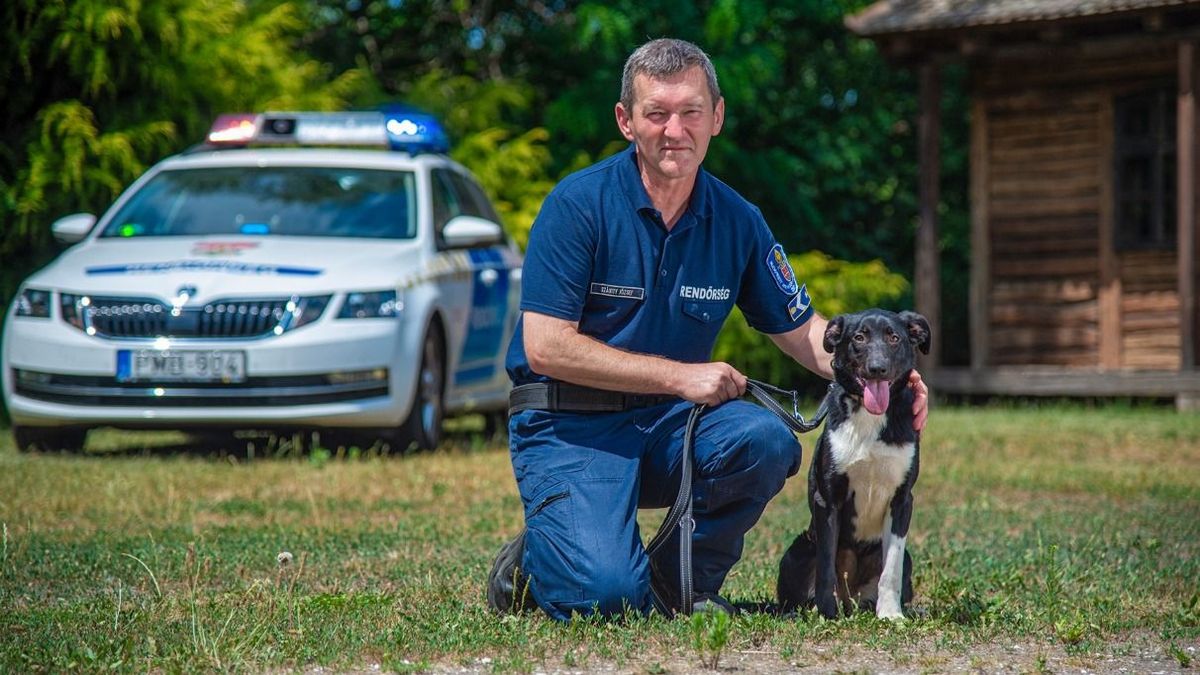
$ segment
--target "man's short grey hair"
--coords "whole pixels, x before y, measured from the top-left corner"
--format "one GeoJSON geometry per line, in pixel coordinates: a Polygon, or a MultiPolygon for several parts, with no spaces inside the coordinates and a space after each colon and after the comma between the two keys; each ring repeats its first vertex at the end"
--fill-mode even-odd
{"type": "Polygon", "coordinates": [[[684,40],[661,38],[645,43],[631,54],[625,63],[622,80],[620,101],[626,110],[632,111],[634,100],[634,80],[637,75],[645,75],[652,78],[663,78],[678,74],[692,67],[698,66],[703,70],[714,107],[720,98],[720,92],[714,66],[706,53],[695,45],[684,40]]]}

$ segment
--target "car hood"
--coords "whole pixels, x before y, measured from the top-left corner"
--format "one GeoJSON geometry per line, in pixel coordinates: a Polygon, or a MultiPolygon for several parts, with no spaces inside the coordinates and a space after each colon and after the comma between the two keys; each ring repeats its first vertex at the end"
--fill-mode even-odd
{"type": "Polygon", "coordinates": [[[194,301],[226,297],[260,297],[266,294],[317,294],[347,290],[368,290],[394,288],[418,270],[420,253],[414,241],[386,241],[361,239],[296,237],[251,238],[222,237],[91,240],[65,251],[56,261],[26,281],[27,285],[78,293],[134,295],[167,299],[177,296],[184,287],[194,301]]]}

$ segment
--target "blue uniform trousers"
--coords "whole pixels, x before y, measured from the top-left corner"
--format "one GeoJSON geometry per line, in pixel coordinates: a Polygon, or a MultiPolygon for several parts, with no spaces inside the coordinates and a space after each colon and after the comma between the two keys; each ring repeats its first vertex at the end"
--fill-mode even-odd
{"type": "MultiPolygon", "coordinates": [[[[684,430],[692,404],[683,402],[613,413],[570,413],[529,410],[513,415],[509,424],[511,460],[525,512],[527,535],[522,568],[529,574],[532,594],[540,607],[555,619],[568,620],[573,613],[615,615],[628,609],[645,613],[652,609],[649,562],[636,521],[637,508],[668,508],[677,497],[684,430]]],[[[700,419],[694,443],[694,591],[717,593],[729,571],[742,554],[744,536],[788,477],[799,471],[801,445],[784,423],[764,408],[739,399],[706,411],[700,419]]],[[[678,588],[678,527],[675,536],[656,556],[654,567],[678,588]]]]}

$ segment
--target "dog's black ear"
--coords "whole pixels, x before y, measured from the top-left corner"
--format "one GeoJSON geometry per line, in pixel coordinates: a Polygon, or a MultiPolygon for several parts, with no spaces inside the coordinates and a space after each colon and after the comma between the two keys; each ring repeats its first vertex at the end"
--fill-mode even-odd
{"type": "Polygon", "coordinates": [[[928,354],[930,350],[931,338],[931,328],[926,318],[922,315],[918,313],[910,311],[904,311],[899,314],[900,319],[905,323],[910,340],[923,354],[928,354]]]}
{"type": "Polygon", "coordinates": [[[844,316],[840,315],[830,320],[825,331],[823,341],[823,345],[826,352],[833,353],[842,339],[843,335],[845,320],[844,316]]]}

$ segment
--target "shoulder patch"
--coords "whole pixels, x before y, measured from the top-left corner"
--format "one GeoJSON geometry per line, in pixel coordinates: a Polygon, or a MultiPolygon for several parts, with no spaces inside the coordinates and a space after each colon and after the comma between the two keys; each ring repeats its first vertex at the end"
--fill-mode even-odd
{"type": "Polygon", "coordinates": [[[790,319],[794,321],[807,312],[811,305],[811,301],[805,285],[801,286],[798,292],[791,298],[787,304],[787,308],[790,319]]]}
{"type": "Polygon", "coordinates": [[[777,285],[785,295],[796,295],[799,291],[796,278],[781,244],[776,243],[769,251],[764,262],[777,285]]]}

